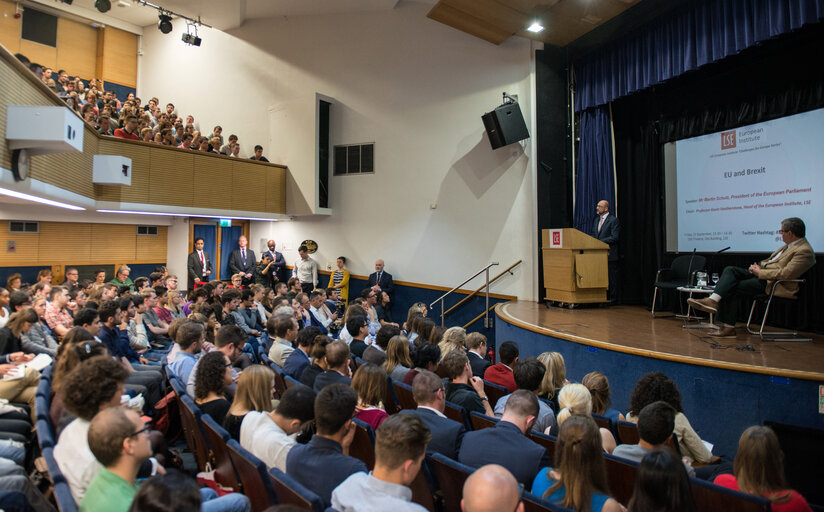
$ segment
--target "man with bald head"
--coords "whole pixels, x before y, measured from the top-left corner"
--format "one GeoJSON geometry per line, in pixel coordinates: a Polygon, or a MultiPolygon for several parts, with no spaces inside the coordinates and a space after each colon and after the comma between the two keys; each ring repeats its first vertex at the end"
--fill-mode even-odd
{"type": "Polygon", "coordinates": [[[616,216],[610,212],[610,204],[606,200],[602,200],[597,203],[596,210],[597,215],[593,222],[592,227],[591,236],[609,245],[608,261],[609,283],[608,297],[611,303],[616,303],[619,301],[618,287],[619,283],[619,261],[618,244],[620,228],[619,222],[616,216]]]}
{"type": "Polygon", "coordinates": [[[389,295],[390,301],[386,308],[391,310],[391,306],[394,302],[394,288],[392,275],[384,270],[384,262],[381,258],[375,261],[375,272],[369,275],[368,282],[368,287],[372,288],[377,293],[384,291],[389,295]]]}
{"type": "Polygon", "coordinates": [[[241,235],[238,240],[238,247],[230,254],[228,266],[230,275],[241,274],[242,278],[242,284],[247,287],[252,281],[257,262],[256,261],[254,252],[248,248],[248,242],[246,237],[241,235]]]}
{"type": "Polygon", "coordinates": [[[480,468],[470,475],[465,482],[463,489],[463,498],[461,502],[461,508],[463,512],[489,512],[508,511],[523,512],[524,508],[518,483],[510,472],[505,468],[496,464],[489,464],[480,468]]]}
{"type": "Polygon", "coordinates": [[[277,278],[278,281],[284,280],[286,265],[285,258],[281,252],[276,251],[276,244],[274,240],[267,240],[267,252],[271,258],[273,263],[272,266],[274,274],[277,278]]]}

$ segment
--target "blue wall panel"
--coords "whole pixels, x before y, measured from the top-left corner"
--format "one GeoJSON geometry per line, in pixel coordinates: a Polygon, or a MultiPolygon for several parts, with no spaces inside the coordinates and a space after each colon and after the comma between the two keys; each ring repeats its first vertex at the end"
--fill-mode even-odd
{"type": "Polygon", "coordinates": [[[769,420],[824,430],[824,415],[818,413],[818,399],[819,387],[823,382],[786,378],[656,359],[593,347],[532,332],[497,318],[495,331],[497,339],[513,339],[519,344],[521,357],[536,356],[545,351],[558,351],[564,356],[567,368],[567,379],[572,382],[579,382],[587,372],[597,370],[605,374],[609,379],[614,407],[624,412],[628,410],[631,393],[638,379],[647,372],[660,371],[673,378],[681,393],[684,411],[696,431],[702,438],[715,445],[713,454],[734,457],[740,435],[747,427],[769,420]]]}

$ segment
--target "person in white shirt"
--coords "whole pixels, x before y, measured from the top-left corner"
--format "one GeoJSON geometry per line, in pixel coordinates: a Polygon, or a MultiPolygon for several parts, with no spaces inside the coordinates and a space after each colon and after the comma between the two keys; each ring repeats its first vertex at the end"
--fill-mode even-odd
{"type": "Polygon", "coordinates": [[[295,263],[293,271],[293,276],[299,279],[303,292],[310,293],[318,285],[318,265],[316,261],[309,257],[307,246],[301,245],[298,250],[300,258],[295,263]]]}
{"type": "Polygon", "coordinates": [[[315,392],[307,386],[296,386],[287,390],[281,398],[276,410],[268,413],[254,411],[248,412],[241,423],[240,436],[240,445],[263,461],[270,468],[277,468],[285,472],[287,455],[296,442],[293,435],[300,431],[305,424],[314,419],[314,408],[315,392]]]}

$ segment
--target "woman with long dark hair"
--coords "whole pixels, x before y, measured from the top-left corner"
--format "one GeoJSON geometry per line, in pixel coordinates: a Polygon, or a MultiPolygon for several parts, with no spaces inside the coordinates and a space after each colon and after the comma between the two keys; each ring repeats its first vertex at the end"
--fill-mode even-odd
{"type": "Polygon", "coordinates": [[[644,457],[638,467],[634,491],[628,506],[628,512],[693,512],[695,508],[688,475],[682,461],[672,452],[667,450],[649,452],[644,457]]]}

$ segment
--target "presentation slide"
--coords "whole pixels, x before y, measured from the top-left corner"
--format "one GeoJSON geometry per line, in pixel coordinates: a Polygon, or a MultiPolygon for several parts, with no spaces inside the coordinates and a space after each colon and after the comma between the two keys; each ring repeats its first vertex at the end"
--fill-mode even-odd
{"type": "Polygon", "coordinates": [[[808,112],[694,138],[679,140],[665,148],[667,199],[668,250],[682,252],[714,252],[729,246],[731,252],[759,253],[772,251],[781,246],[780,223],[783,218],[800,217],[807,225],[807,237],[815,251],[824,251],[824,196],[824,108],[808,112]],[[672,229],[677,229],[677,237],[673,236],[672,229]]]}

